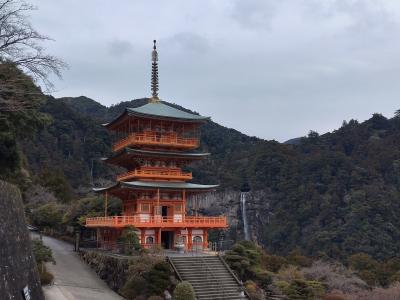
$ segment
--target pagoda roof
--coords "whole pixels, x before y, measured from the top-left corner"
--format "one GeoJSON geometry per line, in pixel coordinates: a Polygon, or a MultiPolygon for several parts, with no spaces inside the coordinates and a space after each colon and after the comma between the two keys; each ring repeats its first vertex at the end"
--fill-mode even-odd
{"type": "Polygon", "coordinates": [[[210,153],[185,152],[158,151],[150,150],[144,150],[127,147],[115,153],[112,157],[106,158],[102,158],[102,160],[108,163],[114,164],[118,164],[118,161],[125,156],[129,156],[130,155],[134,156],[149,157],[176,157],[190,160],[194,160],[201,159],[205,157],[210,155],[210,153]]]}
{"type": "Polygon", "coordinates": [[[157,102],[150,102],[141,106],[133,108],[126,108],[122,114],[115,119],[109,123],[102,125],[107,127],[114,124],[126,115],[133,116],[141,117],[145,117],[157,119],[176,120],[188,122],[203,122],[211,118],[187,112],[166,104],[160,101],[157,102]]]}
{"type": "Polygon", "coordinates": [[[120,181],[110,186],[101,188],[93,188],[93,192],[103,192],[112,190],[120,188],[146,189],[154,189],[156,188],[174,190],[181,190],[183,189],[187,191],[211,191],[216,189],[220,185],[206,185],[198,184],[183,182],[145,181],[129,181],[131,182],[120,181]]]}

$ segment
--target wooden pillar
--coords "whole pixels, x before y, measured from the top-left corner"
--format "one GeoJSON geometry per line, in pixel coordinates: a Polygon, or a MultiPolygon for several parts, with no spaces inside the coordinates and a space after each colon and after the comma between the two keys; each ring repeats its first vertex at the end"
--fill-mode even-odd
{"type": "Polygon", "coordinates": [[[157,245],[161,245],[161,228],[158,228],[157,235],[157,245]]]}
{"type": "Polygon", "coordinates": [[[182,216],[183,222],[185,222],[186,210],[186,190],[184,189],[182,193],[183,195],[182,194],[183,198],[182,212],[183,218],[182,216]]]}
{"type": "Polygon", "coordinates": [[[108,191],[106,191],[105,194],[105,202],[104,209],[105,217],[107,217],[108,211],[108,191]]]}
{"type": "Polygon", "coordinates": [[[203,229],[203,249],[208,248],[208,231],[207,229],[203,229]]]}
{"type": "Polygon", "coordinates": [[[96,228],[96,247],[99,248],[100,244],[100,228],[96,228]]]}
{"type": "Polygon", "coordinates": [[[192,228],[188,228],[188,250],[192,250],[192,243],[193,245],[192,236],[192,228]]]}
{"type": "Polygon", "coordinates": [[[145,229],[141,229],[141,244],[142,246],[146,243],[145,238],[145,229]]]}

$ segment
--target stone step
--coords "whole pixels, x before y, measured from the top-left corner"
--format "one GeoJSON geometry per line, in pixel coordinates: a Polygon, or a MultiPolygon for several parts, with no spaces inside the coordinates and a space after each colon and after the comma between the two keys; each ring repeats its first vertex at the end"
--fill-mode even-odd
{"type": "Polygon", "coordinates": [[[185,270],[179,269],[180,272],[178,273],[185,274],[193,274],[195,271],[197,275],[198,274],[208,273],[215,274],[225,274],[229,276],[233,276],[229,272],[228,270],[220,269],[216,270],[212,270],[202,269],[194,271],[192,270],[185,270]]]}
{"type": "Polygon", "coordinates": [[[248,296],[242,297],[241,294],[242,288],[233,275],[228,267],[223,263],[219,257],[207,256],[209,257],[169,257],[170,262],[175,266],[177,272],[182,279],[191,283],[196,294],[196,298],[199,300],[241,300],[248,299],[248,296]]]}

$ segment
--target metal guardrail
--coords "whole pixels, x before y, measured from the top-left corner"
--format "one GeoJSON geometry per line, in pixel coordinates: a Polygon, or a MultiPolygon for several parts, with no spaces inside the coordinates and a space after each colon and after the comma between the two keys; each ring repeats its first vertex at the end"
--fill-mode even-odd
{"type": "Polygon", "coordinates": [[[248,298],[248,299],[252,300],[251,296],[249,294],[245,288],[244,289],[243,282],[240,280],[239,280],[235,273],[234,273],[226,262],[220,254],[218,254],[218,256],[222,263],[223,263],[230,273],[241,287],[242,289],[242,290],[248,298]]]}
{"type": "Polygon", "coordinates": [[[167,261],[169,262],[173,269],[175,273],[178,277],[179,280],[182,281],[183,281],[176,267],[173,262],[173,260],[169,257],[167,255],[167,261]]]}

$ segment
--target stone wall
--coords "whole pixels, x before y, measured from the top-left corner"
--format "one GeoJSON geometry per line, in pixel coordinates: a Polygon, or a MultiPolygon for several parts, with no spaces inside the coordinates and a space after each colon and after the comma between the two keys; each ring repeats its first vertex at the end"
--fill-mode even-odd
{"type": "Polygon", "coordinates": [[[24,299],[23,290],[27,285],[29,289],[30,300],[44,300],[36,265],[32,252],[30,238],[27,228],[21,196],[19,189],[12,185],[0,180],[0,294],[0,298],[6,300],[10,299],[17,300],[24,299]]]}
{"type": "Polygon", "coordinates": [[[87,251],[83,249],[79,253],[83,261],[85,261],[99,276],[103,280],[104,280],[111,289],[117,292],[122,288],[125,283],[127,278],[127,274],[129,266],[129,259],[121,256],[113,256],[109,254],[107,255],[100,252],[92,251],[87,251]]]}

